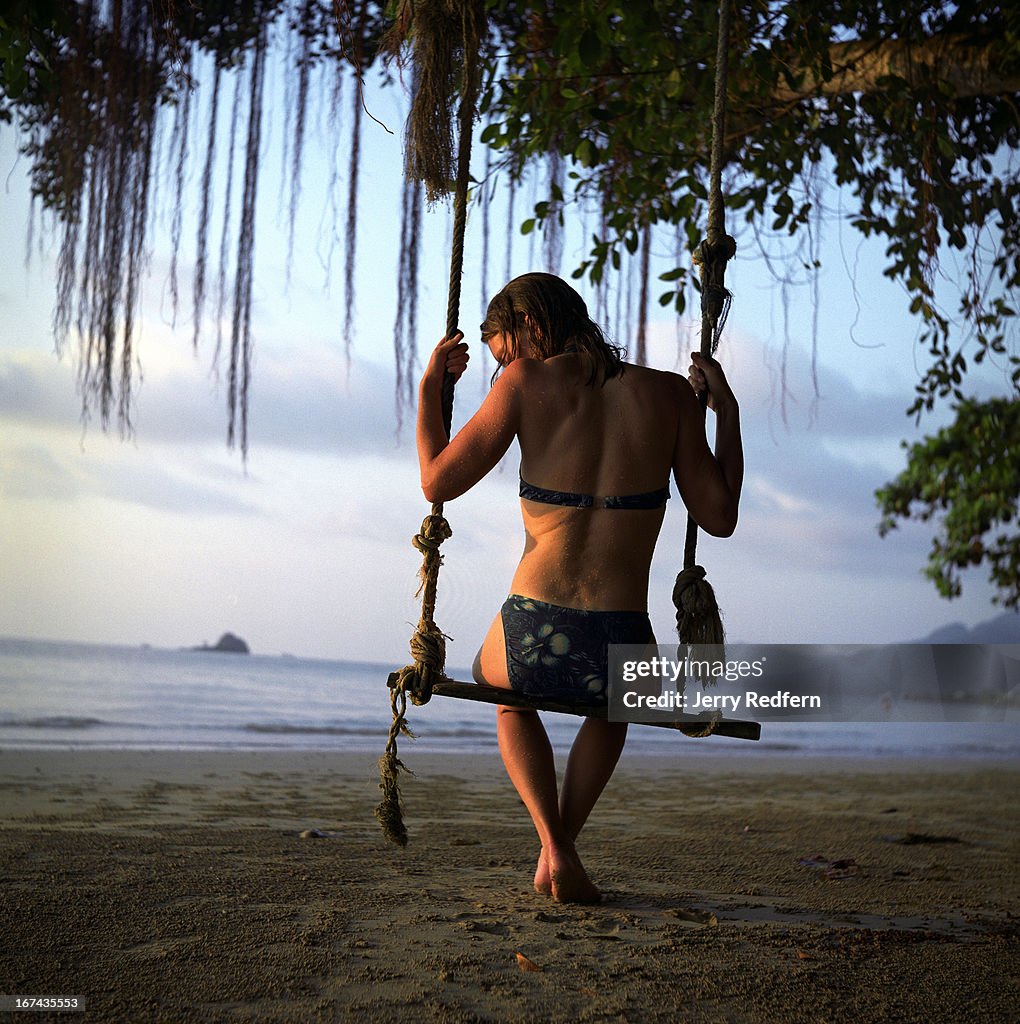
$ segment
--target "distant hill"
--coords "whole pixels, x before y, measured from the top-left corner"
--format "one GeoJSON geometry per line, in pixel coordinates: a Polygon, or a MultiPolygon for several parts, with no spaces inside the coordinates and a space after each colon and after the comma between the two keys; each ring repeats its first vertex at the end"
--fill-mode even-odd
{"type": "Polygon", "coordinates": [[[229,653],[249,654],[250,650],[247,643],[241,638],[229,632],[223,634],[217,643],[210,647],[207,643],[192,649],[196,651],[217,652],[229,653]]]}
{"type": "Polygon", "coordinates": [[[914,642],[930,644],[1020,644],[1020,613],[1005,612],[993,618],[969,628],[960,623],[953,623],[941,627],[914,642]]]}

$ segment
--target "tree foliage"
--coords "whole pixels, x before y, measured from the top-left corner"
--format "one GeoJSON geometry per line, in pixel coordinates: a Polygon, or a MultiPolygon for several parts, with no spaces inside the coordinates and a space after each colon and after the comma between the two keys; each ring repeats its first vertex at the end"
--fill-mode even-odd
{"type": "MultiPolygon", "coordinates": [[[[1007,407],[1020,396],[1014,293],[1020,283],[1020,8],[1011,2],[895,0],[733,0],[726,143],[727,228],[771,260],[780,241],[786,246],[777,273],[816,273],[818,224],[837,215],[886,246],[882,274],[901,285],[918,326],[923,367],[908,411],[919,416],[940,402],[953,402],[958,416],[976,407],[966,373],[975,363],[992,362],[1001,369],[1007,407]]],[[[137,277],[144,268],[149,205],[160,191],[176,208],[171,290],[176,304],[176,257],[187,154],[204,166],[203,224],[208,224],[208,172],[219,145],[248,152],[228,174],[218,268],[206,266],[207,238],[199,234],[193,295],[197,338],[208,286],[232,331],[216,343],[228,352],[231,425],[246,418],[258,133],[262,117],[259,62],[272,47],[283,47],[293,70],[288,112],[292,213],[300,191],[300,164],[312,73],[333,74],[334,105],[345,76],[351,82],[346,302],[351,324],[361,81],[380,61],[381,43],[394,15],[403,29],[453,0],[221,0],[200,4],[171,0],[13,0],[0,22],[0,115],[17,121],[33,165],[33,194],[62,221],[61,272],[55,321],[58,338],[75,325],[83,340],[83,396],[106,420],[119,385],[119,416],[127,418],[137,277]],[[214,62],[212,113],[199,140],[187,136],[199,60],[214,62]],[[169,124],[169,167],[160,174],[151,157],[160,119],[169,124]],[[218,138],[216,100],[231,108],[229,142],[218,138]]],[[[540,172],[548,190],[520,226],[523,232],[542,231],[553,264],[568,214],[590,225],[590,249],[573,274],[588,278],[605,305],[607,281],[638,273],[638,337],[647,318],[649,249],[693,250],[704,232],[717,8],[701,0],[488,0],[480,133],[494,181],[515,184],[540,172]]],[[[396,353],[398,392],[407,395],[414,350],[420,193],[405,188],[396,353]]],[[[995,416],[951,427],[943,443],[971,446],[1011,465],[1020,462],[1015,433],[994,437],[995,416]]],[[[662,275],[660,303],[682,312],[698,285],[684,256],[662,275]]],[[[963,516],[996,572],[983,518],[963,516]]],[[[907,472],[936,471],[935,462],[912,456],[907,472]]],[[[884,531],[906,505],[884,506],[884,531]]]]}
{"type": "Polygon", "coordinates": [[[1020,608],[1020,535],[1015,528],[1020,511],[1020,460],[1003,458],[1003,453],[1020,451],[1020,402],[996,398],[987,402],[968,401],[958,404],[952,425],[908,448],[907,468],[894,480],[876,493],[883,515],[879,530],[884,534],[895,528],[899,519],[926,522],[938,516],[939,521],[925,572],[945,598],[957,597],[962,590],[961,575],[965,569],[987,563],[990,578],[998,591],[995,600],[1010,608],[1020,608]]]}
{"type": "MultiPolygon", "coordinates": [[[[938,398],[963,398],[960,381],[968,363],[996,354],[1007,362],[1014,387],[1020,384],[1020,357],[1006,349],[1015,313],[1008,294],[1020,284],[1020,182],[1012,159],[1020,145],[1020,11],[998,3],[840,2],[821,10],[810,0],[737,0],[730,60],[727,203],[731,221],[750,223],[760,239],[770,232],[802,237],[814,218],[825,217],[826,181],[848,187],[857,204],[843,213],[862,234],[887,241],[885,275],[902,283],[922,325],[921,342],[931,356],[910,411],[930,410],[938,398]],[[966,255],[963,279],[940,278],[940,259],[951,249],[966,255]]],[[[557,190],[535,210],[538,222],[561,216],[565,200],[596,203],[601,224],[581,271],[596,281],[621,263],[621,249],[635,253],[649,224],[671,226],[692,249],[703,233],[716,20],[714,4],[652,0],[640,4],[581,0],[555,7],[549,19],[526,18],[504,42],[505,69],[494,77],[484,106],[489,122],[481,137],[509,154],[512,168],[554,151],[572,160],[570,197],[557,190]]],[[[683,309],[688,270],[680,265],[663,277],[672,284],[668,299],[683,309]]]]}

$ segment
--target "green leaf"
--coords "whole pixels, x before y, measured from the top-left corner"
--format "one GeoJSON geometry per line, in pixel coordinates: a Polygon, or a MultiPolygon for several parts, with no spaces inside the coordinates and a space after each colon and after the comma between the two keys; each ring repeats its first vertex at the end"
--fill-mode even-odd
{"type": "Polygon", "coordinates": [[[590,70],[595,70],[602,60],[602,41],[594,30],[589,28],[582,34],[578,43],[578,55],[583,65],[590,70]]]}
{"type": "Polygon", "coordinates": [[[584,167],[593,167],[598,161],[598,152],[595,146],[590,139],[585,138],[581,140],[575,149],[574,154],[575,159],[584,167]]]}

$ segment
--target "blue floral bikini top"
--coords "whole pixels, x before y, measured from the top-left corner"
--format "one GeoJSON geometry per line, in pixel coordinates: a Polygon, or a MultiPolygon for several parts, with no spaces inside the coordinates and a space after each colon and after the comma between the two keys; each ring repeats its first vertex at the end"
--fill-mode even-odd
{"type": "Polygon", "coordinates": [[[519,493],[522,498],[543,503],[578,508],[623,509],[655,509],[664,507],[670,496],[669,483],[657,490],[637,494],[604,496],[551,490],[528,483],[521,476],[519,493]]]}

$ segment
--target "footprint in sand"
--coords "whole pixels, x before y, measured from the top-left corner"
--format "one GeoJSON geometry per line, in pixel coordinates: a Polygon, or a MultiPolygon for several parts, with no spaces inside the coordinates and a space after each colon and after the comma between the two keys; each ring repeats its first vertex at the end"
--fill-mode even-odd
{"type": "Polygon", "coordinates": [[[468,932],[479,932],[504,937],[508,937],[510,933],[510,928],[503,924],[472,921],[458,921],[459,926],[468,932]]]}

